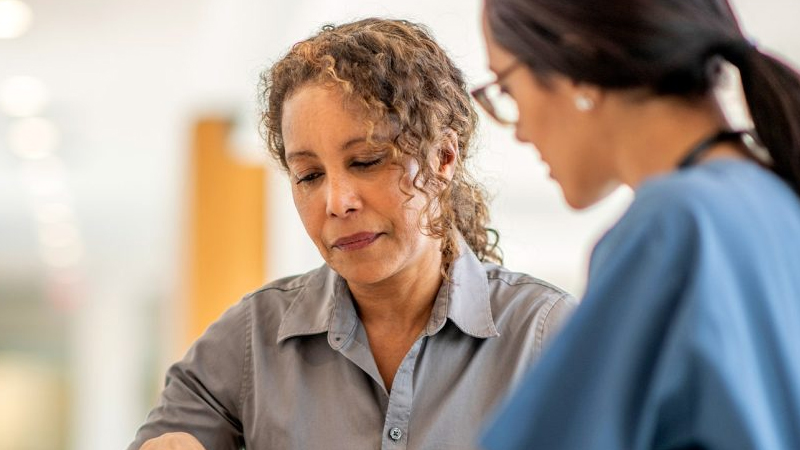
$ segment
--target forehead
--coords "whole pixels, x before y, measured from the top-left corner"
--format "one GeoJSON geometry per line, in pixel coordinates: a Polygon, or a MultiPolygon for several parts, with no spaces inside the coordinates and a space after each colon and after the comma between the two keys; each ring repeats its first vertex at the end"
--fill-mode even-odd
{"type": "Polygon", "coordinates": [[[342,134],[366,133],[367,129],[366,116],[353,107],[338,88],[331,88],[320,85],[310,85],[299,88],[284,102],[281,126],[284,142],[288,150],[294,146],[326,135],[329,139],[342,134]]]}
{"type": "Polygon", "coordinates": [[[301,86],[289,95],[284,102],[282,114],[282,121],[281,125],[284,131],[288,128],[310,123],[317,125],[322,121],[326,119],[336,118],[340,120],[352,122],[363,122],[366,117],[365,111],[357,107],[352,100],[348,99],[339,87],[316,83],[301,86]]]}
{"type": "Polygon", "coordinates": [[[284,104],[281,127],[287,160],[294,155],[317,156],[322,152],[333,150],[337,151],[352,147],[354,143],[364,142],[368,139],[379,141],[389,139],[390,129],[384,121],[374,125],[372,121],[364,109],[360,109],[352,101],[348,100],[339,88],[322,85],[310,85],[300,89],[291,95],[284,104]]]}

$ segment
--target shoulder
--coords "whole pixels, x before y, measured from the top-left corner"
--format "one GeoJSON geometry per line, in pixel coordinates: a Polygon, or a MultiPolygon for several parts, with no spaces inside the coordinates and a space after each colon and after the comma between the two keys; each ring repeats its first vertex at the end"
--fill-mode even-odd
{"type": "Polygon", "coordinates": [[[490,287],[494,285],[502,287],[521,289],[537,289],[541,291],[558,295],[566,294],[566,291],[550,283],[525,273],[512,271],[503,266],[488,262],[483,264],[490,287]]]}
{"type": "Polygon", "coordinates": [[[275,280],[244,296],[240,303],[248,307],[264,312],[272,311],[277,312],[285,311],[301,295],[310,290],[322,290],[332,279],[333,271],[325,265],[303,274],[290,276],[275,280]]]}
{"type": "MultiPolygon", "coordinates": [[[[271,282],[246,295],[239,301],[222,314],[205,332],[203,337],[207,339],[239,340],[243,333],[248,334],[254,333],[271,335],[275,334],[286,316],[293,309],[298,309],[298,303],[304,303],[304,307],[308,308],[307,302],[302,302],[303,298],[320,299],[327,288],[329,291],[335,273],[324,265],[304,274],[286,277],[271,282]]],[[[325,302],[318,302],[321,308],[325,308],[325,302]]]]}
{"type": "Polygon", "coordinates": [[[279,296],[283,293],[290,293],[306,287],[310,285],[319,285],[325,282],[331,271],[326,264],[318,268],[302,274],[290,276],[275,280],[259,288],[246,296],[254,299],[268,297],[271,295],[275,295],[279,296]]]}
{"type": "Polygon", "coordinates": [[[564,290],[550,283],[525,273],[515,272],[494,264],[485,263],[490,299],[495,321],[501,333],[533,333],[538,347],[558,331],[577,306],[577,300],[564,290]]]}
{"type": "Polygon", "coordinates": [[[522,308],[532,311],[538,311],[542,309],[549,309],[555,306],[567,308],[575,302],[574,298],[564,290],[548,282],[525,273],[511,271],[505,267],[490,263],[484,263],[490,297],[493,307],[508,309],[522,308]]]}
{"type": "Polygon", "coordinates": [[[653,178],[643,183],[636,193],[636,197],[631,207],[632,212],[643,211],[651,213],[677,213],[689,216],[707,216],[716,213],[728,213],[747,218],[750,213],[742,206],[746,205],[757,209],[762,208],[774,202],[787,200],[796,204],[796,195],[787,184],[772,172],[748,161],[727,159],[712,161],[693,167],[653,178]]]}
{"type": "Polygon", "coordinates": [[[786,234],[775,224],[782,221],[770,203],[775,200],[773,193],[789,194],[783,182],[771,173],[753,164],[736,160],[718,160],[649,180],[637,190],[635,199],[626,213],[596,246],[591,258],[589,280],[583,310],[602,317],[609,321],[620,320],[623,314],[628,314],[640,321],[646,316],[658,321],[670,315],[682,303],[719,305],[721,290],[741,285],[759,273],[769,277],[771,270],[766,270],[793,241],[773,238],[786,234]]]}
{"type": "MultiPolygon", "coordinates": [[[[675,172],[648,180],[637,189],[633,202],[628,210],[620,221],[621,225],[633,219],[639,219],[645,215],[655,218],[683,220],[689,217],[695,216],[705,209],[716,204],[730,194],[730,188],[717,176],[703,168],[691,168],[687,170],[675,172]]],[[[659,222],[648,222],[655,225],[659,222]]]]}
{"type": "Polygon", "coordinates": [[[634,200],[621,218],[606,234],[597,245],[593,259],[611,257],[618,259],[629,251],[638,253],[643,245],[657,252],[685,250],[695,246],[700,234],[706,233],[719,226],[719,220],[739,214],[736,202],[740,195],[738,186],[730,180],[735,176],[726,165],[704,165],[655,177],[645,181],[636,191],[634,200]],[[613,255],[607,254],[613,248],[613,255]]]}
{"type": "Polygon", "coordinates": [[[776,231],[776,220],[791,220],[798,216],[798,197],[787,184],[773,173],[750,162],[738,160],[716,160],[693,167],[653,178],[645,182],[637,189],[635,199],[625,214],[601,242],[601,246],[610,241],[618,249],[633,245],[633,241],[646,240],[651,248],[663,243],[668,249],[678,250],[680,246],[685,250],[696,248],[698,240],[712,238],[716,240],[735,241],[752,240],[760,234],[776,231]],[[777,217],[775,213],[778,209],[795,212],[777,217]]]}

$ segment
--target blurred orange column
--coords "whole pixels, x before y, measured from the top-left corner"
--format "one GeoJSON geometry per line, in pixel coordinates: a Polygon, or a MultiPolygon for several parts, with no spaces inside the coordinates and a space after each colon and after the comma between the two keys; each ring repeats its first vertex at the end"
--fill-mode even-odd
{"type": "Polygon", "coordinates": [[[215,118],[203,118],[195,125],[190,172],[191,200],[188,226],[189,232],[186,316],[187,344],[193,341],[229,307],[245,294],[264,284],[265,272],[264,246],[265,242],[265,167],[248,165],[235,160],[229,144],[231,121],[215,118]]]}

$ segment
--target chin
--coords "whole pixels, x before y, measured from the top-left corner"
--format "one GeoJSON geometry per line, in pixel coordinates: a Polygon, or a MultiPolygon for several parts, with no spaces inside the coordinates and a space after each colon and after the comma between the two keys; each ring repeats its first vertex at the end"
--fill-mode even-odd
{"type": "Polygon", "coordinates": [[[389,266],[375,261],[361,261],[357,262],[351,261],[339,261],[337,262],[329,262],[330,266],[349,283],[364,285],[376,284],[390,277],[393,272],[389,266]]]}
{"type": "Polygon", "coordinates": [[[591,206],[598,201],[591,201],[584,198],[564,195],[564,198],[566,202],[572,209],[577,210],[582,210],[591,206]]]}
{"type": "Polygon", "coordinates": [[[567,204],[572,208],[576,210],[582,210],[591,207],[604,199],[614,192],[619,185],[617,184],[610,184],[601,189],[589,190],[565,189],[562,185],[562,194],[567,204]]]}
{"type": "Polygon", "coordinates": [[[348,284],[349,285],[358,285],[362,286],[377,285],[385,281],[391,277],[391,274],[387,272],[383,273],[377,271],[373,269],[367,272],[356,271],[342,272],[337,271],[348,284]]]}

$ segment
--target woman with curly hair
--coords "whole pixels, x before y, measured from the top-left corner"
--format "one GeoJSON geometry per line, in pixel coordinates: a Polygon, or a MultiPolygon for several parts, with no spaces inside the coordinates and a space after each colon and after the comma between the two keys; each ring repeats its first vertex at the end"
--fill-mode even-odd
{"type": "Polygon", "coordinates": [[[511,272],[502,267],[495,234],[489,227],[485,192],[465,170],[477,121],[463,76],[423,27],[404,21],[371,19],[330,27],[296,45],[263,76],[263,126],[270,151],[287,172],[295,205],[307,232],[326,262],[320,269],[270,283],[228,310],[168,372],[165,391],[129,449],[205,448],[218,450],[246,448],[263,449],[470,449],[478,426],[505,390],[514,384],[575,305],[573,299],[561,290],[527,275],[511,272]]]}

